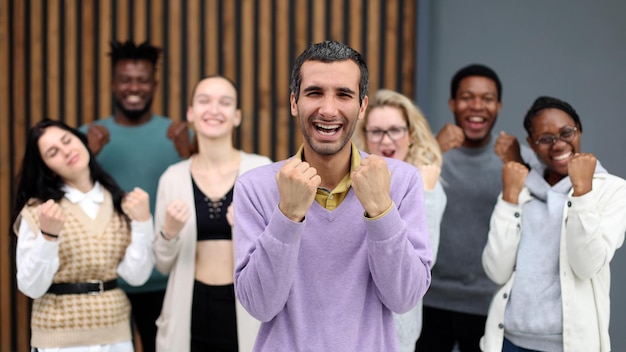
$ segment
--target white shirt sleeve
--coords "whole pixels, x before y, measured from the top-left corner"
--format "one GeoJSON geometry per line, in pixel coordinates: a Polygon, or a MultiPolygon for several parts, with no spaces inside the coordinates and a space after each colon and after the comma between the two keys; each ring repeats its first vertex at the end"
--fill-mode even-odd
{"type": "Polygon", "coordinates": [[[47,241],[40,232],[37,234],[31,229],[26,220],[22,218],[19,229],[16,253],[17,277],[17,281],[18,289],[27,296],[34,299],[38,298],[44,295],[50,286],[59,266],[58,252],[59,248],[59,241],[47,241]]]}
{"type": "Polygon", "coordinates": [[[152,272],[154,266],[155,260],[154,254],[152,248],[152,244],[154,237],[154,227],[152,217],[150,220],[142,222],[135,221],[131,221],[131,243],[127,248],[123,259],[120,263],[117,269],[118,275],[124,279],[129,284],[133,286],[139,286],[145,283],[149,278],[152,272]]]}

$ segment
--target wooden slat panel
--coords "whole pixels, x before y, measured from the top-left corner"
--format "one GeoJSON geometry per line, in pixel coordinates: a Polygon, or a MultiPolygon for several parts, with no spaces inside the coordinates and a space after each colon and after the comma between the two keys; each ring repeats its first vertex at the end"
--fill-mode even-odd
{"type": "MultiPolygon", "coordinates": [[[[188,0],[181,2],[165,0],[88,0],[80,2],[73,0],[0,0],[0,52],[9,54],[0,56],[0,183],[0,227],[8,228],[10,207],[11,179],[22,156],[26,129],[45,115],[75,124],[80,120],[84,123],[111,115],[111,78],[110,41],[132,39],[138,43],[148,38],[151,44],[162,47],[165,51],[157,71],[158,86],[153,104],[153,112],[182,119],[193,87],[201,77],[210,74],[222,74],[239,83],[240,103],[244,116],[238,143],[244,150],[283,159],[292,154],[303,141],[297,122],[289,113],[289,85],[291,62],[311,43],[330,39],[348,42],[352,47],[365,55],[370,69],[370,91],[375,91],[381,84],[414,96],[416,2],[401,0],[339,0],[335,1],[299,0],[188,0]],[[387,13],[383,25],[380,15],[387,13]]],[[[12,289],[15,275],[12,268],[14,250],[7,236],[0,244],[0,254],[11,250],[11,256],[0,256],[0,350],[27,350],[29,334],[28,317],[29,299],[12,289]]]]}
{"type": "Polygon", "coordinates": [[[344,13],[343,6],[344,1],[336,0],[332,1],[330,10],[331,14],[330,22],[331,28],[330,38],[329,39],[337,41],[344,42],[344,19],[343,17],[344,13]]]}
{"type": "Polygon", "coordinates": [[[48,37],[47,54],[47,70],[48,74],[47,81],[48,102],[47,113],[48,117],[55,119],[60,119],[60,108],[61,104],[60,97],[60,92],[62,87],[60,79],[60,52],[62,49],[60,43],[60,27],[59,18],[60,14],[61,0],[49,0],[48,3],[47,33],[48,37]]]}
{"type": "MultiPolygon", "coordinates": [[[[26,120],[27,110],[26,91],[28,83],[25,74],[27,67],[25,51],[28,44],[25,32],[25,21],[27,14],[24,1],[17,1],[13,3],[13,24],[12,33],[14,46],[12,49],[13,64],[12,69],[14,81],[13,84],[13,130],[14,142],[13,157],[18,168],[20,166],[25,143],[25,133],[29,127],[26,120]]],[[[29,331],[28,302],[21,293],[16,292],[16,300],[13,305],[16,307],[16,315],[17,326],[13,327],[18,331],[29,331]]],[[[28,347],[28,334],[18,334],[16,343],[18,350],[26,350],[28,347]]],[[[10,275],[15,275],[12,271],[10,275]]]]}
{"type": "Polygon", "coordinates": [[[313,22],[309,25],[313,27],[312,42],[315,43],[321,42],[329,39],[326,34],[325,27],[327,15],[326,10],[326,1],[313,1],[313,22]]]}
{"type": "MultiPolygon", "coordinates": [[[[99,67],[97,68],[98,76],[98,94],[99,108],[96,114],[98,116],[93,116],[93,120],[106,117],[112,114],[111,107],[111,79],[112,75],[110,59],[108,55],[110,51],[110,42],[116,38],[111,38],[112,24],[111,0],[99,0],[98,17],[99,15],[98,42],[98,57],[99,67]]],[[[89,123],[88,116],[84,116],[84,123],[89,123]]]]}
{"type": "Polygon", "coordinates": [[[254,113],[255,83],[254,74],[256,66],[253,59],[254,55],[254,49],[256,25],[256,20],[254,15],[255,7],[255,1],[251,0],[244,0],[242,3],[241,16],[242,20],[241,27],[241,31],[242,39],[240,53],[243,59],[241,61],[241,83],[239,88],[240,104],[242,111],[242,122],[239,128],[242,130],[242,138],[238,141],[240,146],[244,150],[249,151],[253,151],[254,121],[253,122],[254,113]]]}
{"type": "Polygon", "coordinates": [[[129,11],[128,13],[129,0],[115,0],[116,10],[115,14],[116,18],[114,19],[116,34],[115,39],[123,41],[130,39],[130,29],[128,24],[129,22],[129,11]]]}
{"type": "MultiPolygon", "coordinates": [[[[12,178],[10,161],[11,141],[9,137],[10,133],[10,101],[9,97],[10,85],[9,79],[11,71],[9,57],[11,50],[9,39],[12,33],[10,26],[11,15],[8,1],[0,1],[0,52],[4,53],[0,57],[0,115],[6,118],[0,118],[0,229],[7,231],[10,227],[11,197],[10,187],[12,178]]],[[[11,252],[9,236],[2,236],[0,243],[0,287],[0,350],[9,351],[11,347],[12,321],[11,309],[12,305],[12,296],[11,283],[13,275],[11,268],[11,255],[5,255],[11,252]]]]}
{"type": "Polygon", "coordinates": [[[380,45],[380,39],[382,35],[381,31],[379,18],[380,14],[380,2],[374,1],[369,1],[367,4],[368,8],[367,13],[368,13],[367,20],[367,50],[365,59],[368,65],[370,82],[369,88],[369,92],[374,92],[380,87],[379,78],[379,61],[381,48],[380,45]]]}
{"type": "Polygon", "coordinates": [[[201,54],[201,38],[200,34],[201,28],[201,11],[200,0],[189,0],[187,11],[188,14],[187,19],[188,33],[187,38],[187,58],[186,62],[187,68],[187,98],[184,103],[189,104],[191,100],[192,91],[195,85],[201,78],[200,60],[201,54]]]}
{"type": "Polygon", "coordinates": [[[167,74],[167,91],[168,107],[167,116],[174,120],[180,120],[181,98],[181,62],[182,58],[181,51],[181,41],[180,28],[182,24],[181,11],[181,3],[177,1],[170,1],[168,4],[168,18],[167,35],[168,39],[167,58],[168,62],[166,76],[167,74]]]}
{"type": "Polygon", "coordinates": [[[42,51],[43,49],[42,6],[41,1],[31,0],[30,13],[25,15],[30,16],[30,36],[28,44],[30,52],[30,68],[29,72],[30,76],[29,86],[33,89],[29,89],[30,95],[30,101],[28,105],[30,109],[30,113],[31,119],[37,121],[43,118],[43,90],[40,88],[44,85],[43,70],[43,55],[42,51]]]}
{"type": "Polygon", "coordinates": [[[280,19],[289,12],[290,3],[286,1],[278,1],[274,17],[279,20],[275,21],[277,37],[276,38],[276,65],[275,63],[276,71],[275,76],[276,82],[276,86],[274,90],[275,99],[276,130],[276,141],[273,142],[276,146],[276,160],[287,158],[289,155],[288,145],[291,134],[289,127],[290,112],[289,105],[289,82],[290,78],[289,61],[290,54],[289,49],[289,36],[291,32],[288,27],[288,22],[280,19]]]}
{"type": "Polygon", "coordinates": [[[95,113],[95,99],[96,95],[94,86],[95,78],[94,45],[95,31],[93,15],[95,5],[93,1],[83,1],[81,12],[81,27],[82,36],[80,45],[81,49],[79,54],[82,62],[81,73],[82,80],[80,94],[78,98],[82,100],[82,110],[79,112],[82,123],[85,123],[85,120],[90,121],[96,118],[95,113]]]}
{"type": "Polygon", "coordinates": [[[133,0],[134,7],[133,22],[133,29],[132,27],[134,42],[139,43],[144,42],[147,38],[147,26],[148,18],[147,9],[148,11],[147,2],[149,0],[133,0]]]}
{"type": "Polygon", "coordinates": [[[363,13],[363,0],[348,0],[350,9],[350,18],[351,20],[349,24],[350,29],[349,32],[349,45],[357,51],[361,53],[363,48],[362,41],[363,35],[362,31],[363,13]]]}
{"type": "Polygon", "coordinates": [[[386,28],[382,28],[385,39],[385,47],[381,54],[377,55],[378,59],[383,61],[384,65],[384,84],[380,87],[396,90],[397,86],[396,78],[397,78],[396,72],[398,68],[396,64],[398,61],[398,42],[402,40],[401,33],[398,29],[399,20],[398,16],[399,0],[386,0],[386,28]]]}
{"type": "Polygon", "coordinates": [[[259,49],[259,62],[257,66],[258,73],[257,92],[258,105],[259,109],[256,113],[258,121],[257,137],[265,143],[259,143],[259,148],[258,152],[264,155],[271,155],[271,115],[272,111],[271,102],[271,95],[274,87],[271,85],[272,77],[271,56],[272,30],[271,32],[272,21],[271,0],[259,0],[259,20],[257,29],[258,33],[259,49]]]}
{"type": "Polygon", "coordinates": [[[401,72],[404,78],[401,84],[403,93],[409,97],[414,97],[417,93],[415,88],[414,79],[416,71],[416,63],[417,51],[416,46],[417,14],[416,1],[403,1],[403,11],[404,17],[403,24],[403,28],[400,29],[403,40],[402,42],[403,52],[401,72]]]}
{"type": "MultiPolygon", "coordinates": [[[[150,44],[162,48],[164,40],[163,21],[164,14],[163,1],[150,1],[151,7],[150,40],[150,44]]],[[[164,67],[163,53],[157,65],[157,83],[158,81],[157,89],[155,93],[152,108],[153,112],[160,115],[165,115],[163,104],[164,99],[163,94],[164,88],[163,84],[166,73],[164,67]]]]}
{"type": "Polygon", "coordinates": [[[224,65],[223,75],[236,82],[237,78],[236,55],[237,51],[235,34],[237,29],[236,16],[235,1],[223,1],[222,28],[221,26],[223,40],[220,55],[222,56],[224,65]]]}
{"type": "Polygon", "coordinates": [[[77,83],[77,73],[76,71],[78,59],[77,54],[77,34],[76,17],[77,15],[76,2],[72,0],[64,0],[65,19],[64,24],[65,29],[64,50],[65,54],[64,63],[64,83],[63,87],[64,95],[64,116],[61,117],[68,125],[77,127],[77,96],[78,92],[77,83]]]}

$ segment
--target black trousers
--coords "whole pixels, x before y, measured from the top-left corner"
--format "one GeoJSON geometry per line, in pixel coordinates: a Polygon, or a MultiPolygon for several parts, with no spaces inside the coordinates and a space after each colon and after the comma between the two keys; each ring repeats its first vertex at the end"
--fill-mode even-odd
{"type": "Polygon", "coordinates": [[[416,352],[451,352],[457,342],[461,352],[480,352],[479,342],[484,333],[484,329],[487,316],[462,313],[423,306],[423,325],[421,334],[416,344],[416,352]]]}
{"type": "Polygon", "coordinates": [[[196,280],[194,284],[191,327],[191,352],[202,352],[209,351],[216,352],[226,351],[238,352],[238,347],[234,285],[214,286],[205,284],[196,280]]]}
{"type": "Polygon", "coordinates": [[[131,303],[132,310],[131,317],[140,335],[142,347],[144,352],[155,352],[156,336],[157,332],[156,321],[161,312],[165,291],[154,291],[156,292],[136,293],[126,293],[131,303]]]}

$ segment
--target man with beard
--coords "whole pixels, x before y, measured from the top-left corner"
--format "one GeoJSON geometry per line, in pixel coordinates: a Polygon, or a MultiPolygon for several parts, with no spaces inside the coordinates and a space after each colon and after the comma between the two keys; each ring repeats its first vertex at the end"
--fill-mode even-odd
{"type": "MultiPolygon", "coordinates": [[[[126,192],[138,187],[144,189],[150,196],[151,213],[154,214],[154,206],[159,177],[169,165],[176,163],[189,155],[189,135],[186,123],[173,121],[166,117],[155,115],[150,110],[157,84],[156,69],[161,49],[151,45],[146,42],[137,45],[130,41],[111,43],[112,75],[111,88],[115,105],[114,115],[94,122],[79,129],[87,134],[89,147],[100,163],[126,192]]],[[[160,312],[168,278],[154,269],[152,275],[145,285],[138,287],[133,287],[120,280],[120,285],[126,292],[131,302],[133,320],[140,334],[143,350],[147,352],[154,351],[156,332],[155,322],[160,312]]]]}
{"type": "Polygon", "coordinates": [[[502,187],[501,172],[503,163],[511,161],[536,163],[536,158],[527,146],[520,146],[515,136],[502,132],[498,134],[491,133],[501,108],[502,86],[496,73],[484,65],[474,64],[460,69],[454,76],[451,83],[449,106],[457,124],[446,124],[436,137],[444,157],[441,176],[448,201],[441,223],[439,251],[436,265],[433,269],[431,286],[424,298],[423,329],[415,349],[420,352],[451,352],[457,344],[461,352],[480,351],[479,340],[483,335],[489,304],[497,287],[486,275],[482,267],[481,256],[487,240],[491,215],[502,187]]]}
{"type": "Polygon", "coordinates": [[[249,171],[239,177],[234,190],[234,237],[236,245],[235,292],[242,305],[262,323],[255,345],[254,351],[398,351],[398,346],[392,312],[403,313],[414,307],[429,286],[431,257],[424,205],[423,183],[418,169],[404,162],[361,152],[351,141],[358,120],[363,118],[367,105],[368,71],[362,56],[347,45],[336,42],[322,42],[309,47],[296,59],[291,76],[290,97],[291,113],[296,119],[305,142],[292,158],[249,171]]]}

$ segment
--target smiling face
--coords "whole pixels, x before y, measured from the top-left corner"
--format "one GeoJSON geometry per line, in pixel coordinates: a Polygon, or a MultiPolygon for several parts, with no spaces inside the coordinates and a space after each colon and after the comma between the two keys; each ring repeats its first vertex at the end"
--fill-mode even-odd
{"type": "Polygon", "coordinates": [[[499,112],[501,108],[501,103],[498,99],[497,86],[495,82],[487,77],[479,76],[468,76],[460,81],[459,85],[455,98],[449,100],[449,107],[455,117],[456,124],[463,129],[465,137],[464,147],[472,148],[481,147],[490,142],[490,133],[496,121],[499,112]]]}
{"type": "Polygon", "coordinates": [[[210,138],[231,138],[231,134],[233,129],[240,124],[241,120],[240,110],[237,109],[237,92],[231,83],[227,80],[221,77],[213,77],[205,79],[198,83],[193,95],[192,104],[188,109],[187,116],[188,121],[193,124],[194,128],[199,136],[210,138]]]}
{"type": "MultiPolygon", "coordinates": [[[[398,108],[390,106],[381,106],[370,110],[366,118],[365,127],[366,131],[383,131],[396,130],[409,127],[403,112],[398,108]]],[[[405,160],[409,152],[410,140],[409,133],[405,132],[403,137],[396,140],[392,140],[388,133],[384,134],[382,139],[378,142],[369,140],[366,135],[367,148],[370,153],[400,160],[405,160]]]]}
{"type": "Polygon", "coordinates": [[[51,126],[46,128],[44,132],[38,140],[38,147],[42,159],[49,169],[60,177],[67,183],[71,185],[75,184],[75,181],[89,175],[89,166],[90,156],[87,148],[79,138],[69,131],[55,126],[51,126]]]}
{"type": "Polygon", "coordinates": [[[121,112],[122,117],[128,120],[127,123],[132,123],[137,122],[149,115],[149,113],[156,87],[155,73],[153,65],[147,60],[140,60],[124,59],[115,64],[112,82],[112,92],[116,107],[121,112]]]}
{"type": "Polygon", "coordinates": [[[300,129],[305,140],[305,152],[311,151],[322,156],[331,156],[351,146],[350,142],[358,120],[362,118],[367,105],[367,95],[363,100],[362,104],[359,104],[359,89],[360,71],[358,65],[350,60],[327,63],[319,61],[306,61],[301,68],[301,81],[299,97],[297,103],[293,92],[291,96],[291,113],[298,118],[300,129]]]}
{"type": "Polygon", "coordinates": [[[540,161],[547,166],[545,177],[549,184],[554,185],[560,180],[568,175],[568,163],[575,153],[580,152],[580,133],[576,132],[569,138],[557,138],[555,142],[550,145],[538,144],[534,143],[543,136],[555,136],[572,127],[580,128],[570,116],[562,110],[553,108],[546,108],[538,113],[532,120],[530,131],[531,135],[527,137],[527,142],[535,152],[540,161]]]}

